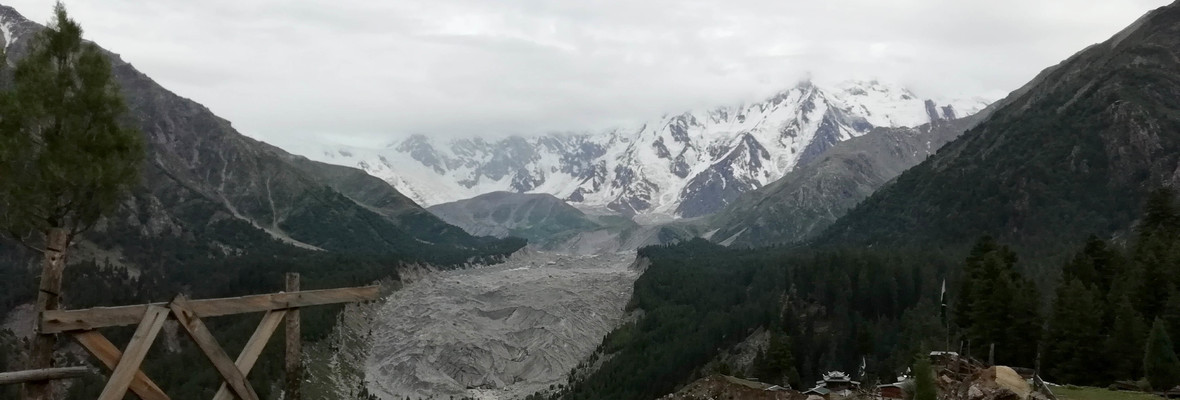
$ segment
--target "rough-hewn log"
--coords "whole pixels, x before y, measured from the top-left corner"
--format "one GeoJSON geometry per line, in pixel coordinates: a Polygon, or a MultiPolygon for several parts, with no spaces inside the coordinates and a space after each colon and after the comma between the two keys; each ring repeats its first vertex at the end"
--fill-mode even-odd
{"type": "Polygon", "coordinates": [[[228,356],[205,325],[189,305],[189,303],[182,295],[178,295],[170,304],[173,313],[180,324],[214,366],[230,389],[242,400],[260,400],[243,373],[228,356]]]}
{"type": "MultiPolygon", "coordinates": [[[[279,293],[227,298],[196,300],[188,300],[187,305],[196,316],[200,318],[310,306],[376,300],[379,294],[379,286],[345,288],[279,293]]],[[[131,325],[137,323],[148,307],[152,305],[167,307],[167,303],[153,303],[155,304],[112,307],[104,307],[76,310],[48,310],[43,314],[40,326],[42,333],[54,333],[131,325]]]]}
{"type": "Polygon", "coordinates": [[[149,306],[142,317],[142,320],[112,373],[98,400],[119,400],[123,399],[142,363],[168,316],[170,312],[168,308],[157,306],[149,306]]]}
{"type": "MultiPolygon", "coordinates": [[[[46,243],[43,251],[42,272],[36,304],[36,309],[39,314],[59,308],[63,271],[65,264],[65,251],[69,243],[69,235],[65,229],[59,227],[49,228],[46,234],[46,243]]],[[[32,341],[29,357],[28,369],[44,369],[53,367],[53,352],[56,342],[56,336],[41,329],[32,341]]],[[[47,381],[32,381],[23,386],[23,398],[27,400],[49,400],[51,396],[51,389],[47,381]]],[[[141,312],[135,319],[142,316],[141,312]]]]}
{"type": "MultiPolygon", "coordinates": [[[[109,369],[113,371],[117,366],[122,355],[121,351],[103,335],[96,331],[84,331],[74,333],[72,337],[109,369]]],[[[136,372],[128,388],[143,400],[171,400],[168,396],[149,378],[141,370],[136,372]]]]}
{"type": "Polygon", "coordinates": [[[47,382],[52,380],[71,379],[79,378],[87,375],[91,373],[87,367],[79,366],[77,367],[66,367],[30,370],[7,372],[0,372],[0,385],[15,384],[37,381],[47,382]]]}
{"type": "MultiPolygon", "coordinates": [[[[285,323],[286,361],[285,359],[286,389],[284,400],[301,400],[301,385],[303,373],[301,358],[301,326],[300,313],[298,309],[292,309],[287,314],[285,323]]],[[[298,292],[300,288],[300,277],[298,273],[286,273],[285,278],[285,290],[289,292],[298,292]]]]}
{"type": "MultiPolygon", "coordinates": [[[[259,325],[240,353],[235,363],[243,375],[248,375],[278,325],[283,321],[283,317],[290,311],[282,310],[268,311],[263,317],[259,325]]],[[[225,383],[222,383],[213,400],[234,400],[233,395],[225,383]]]]}

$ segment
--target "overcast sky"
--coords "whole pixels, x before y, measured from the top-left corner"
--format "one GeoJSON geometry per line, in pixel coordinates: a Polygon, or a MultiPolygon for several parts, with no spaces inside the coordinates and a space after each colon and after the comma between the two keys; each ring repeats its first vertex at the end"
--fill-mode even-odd
{"type": "MultiPolygon", "coordinates": [[[[1110,36],[1166,0],[714,0],[552,0],[319,0],[66,0],[67,7],[89,38],[122,57],[172,91],[200,102],[233,123],[242,133],[281,145],[319,136],[373,146],[403,134],[454,135],[494,135],[599,129],[689,109],[759,100],[810,75],[821,82],[860,77],[900,81],[925,97],[983,96],[994,100],[1021,85],[1045,67],[1110,36]]],[[[37,22],[49,21],[52,0],[2,0],[37,22]]]]}

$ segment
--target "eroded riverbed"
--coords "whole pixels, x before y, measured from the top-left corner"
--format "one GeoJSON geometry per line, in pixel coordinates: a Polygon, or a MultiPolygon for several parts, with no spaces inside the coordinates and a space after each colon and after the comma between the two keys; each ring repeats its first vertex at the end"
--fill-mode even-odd
{"type": "Polygon", "coordinates": [[[597,347],[601,340],[620,320],[639,271],[633,269],[634,253],[577,256],[543,253],[516,255],[504,264],[489,267],[434,273],[395,292],[377,312],[373,322],[365,368],[368,390],[384,399],[470,397],[502,399],[520,398],[551,385],[565,383],[566,374],[597,347]]]}

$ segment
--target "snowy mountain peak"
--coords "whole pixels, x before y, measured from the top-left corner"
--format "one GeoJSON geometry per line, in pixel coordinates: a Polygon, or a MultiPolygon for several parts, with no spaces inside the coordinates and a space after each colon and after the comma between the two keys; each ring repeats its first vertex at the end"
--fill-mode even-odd
{"type": "Polygon", "coordinates": [[[979,111],[988,104],[980,99],[942,101],[923,98],[900,85],[873,80],[844,82],[825,88],[807,80],[759,102],[665,115],[631,127],[595,133],[545,135],[487,140],[478,137],[443,140],[415,134],[396,141],[381,150],[333,146],[306,152],[309,157],[326,162],[359,167],[392,183],[396,188],[423,205],[434,205],[497,191],[549,193],[585,209],[608,209],[618,213],[690,218],[715,212],[742,193],[762,186],[807,163],[838,142],[862,135],[876,127],[916,126],[935,120],[963,117],[979,111]]]}

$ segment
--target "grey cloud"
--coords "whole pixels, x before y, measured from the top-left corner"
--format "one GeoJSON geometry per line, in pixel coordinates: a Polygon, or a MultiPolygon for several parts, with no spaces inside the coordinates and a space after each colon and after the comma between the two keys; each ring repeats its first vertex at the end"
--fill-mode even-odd
{"type": "MultiPolygon", "coordinates": [[[[72,1],[66,4],[91,37],[171,89],[206,105],[249,135],[281,145],[315,137],[359,143],[381,143],[403,134],[474,135],[590,130],[631,123],[668,112],[757,100],[810,75],[821,81],[874,77],[904,82],[925,96],[1002,96],[1047,67],[1090,44],[1101,41],[1166,0],[1096,2],[1089,0],[826,0],[822,1],[754,0],[712,1],[686,0],[599,1],[529,0],[401,0],[390,2],[359,0],[317,1],[302,0],[72,1]]],[[[49,19],[52,0],[10,0],[6,2],[37,21],[49,19]]]]}

